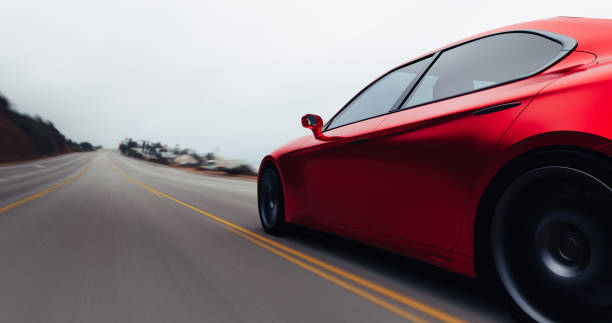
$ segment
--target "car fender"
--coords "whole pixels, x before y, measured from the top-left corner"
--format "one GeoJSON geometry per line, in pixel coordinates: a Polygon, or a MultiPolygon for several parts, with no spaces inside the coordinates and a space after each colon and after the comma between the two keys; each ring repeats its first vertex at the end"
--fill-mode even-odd
{"type": "Polygon", "coordinates": [[[612,118],[612,85],[612,64],[601,64],[591,69],[572,72],[554,82],[541,91],[521,113],[499,141],[499,152],[488,168],[484,170],[474,186],[466,212],[466,219],[458,241],[453,251],[473,257],[474,251],[474,234],[478,208],[488,186],[497,174],[511,161],[530,152],[550,148],[569,148],[607,153],[609,157],[612,153],[612,128],[609,123],[612,118]]]}

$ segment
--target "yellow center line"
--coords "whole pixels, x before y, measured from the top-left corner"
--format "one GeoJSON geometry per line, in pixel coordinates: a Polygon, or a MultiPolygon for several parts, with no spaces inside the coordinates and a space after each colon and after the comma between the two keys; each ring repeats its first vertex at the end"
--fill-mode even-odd
{"type": "Polygon", "coordinates": [[[92,163],[94,161],[95,157],[89,161],[83,169],[78,173],[74,176],[64,181],[50,187],[42,191],[27,197],[23,199],[0,208],[0,214],[1,214],[7,211],[20,205],[35,199],[45,196],[49,194],[58,188],[75,180],[81,176],[85,173],[92,163]]]}
{"type": "Polygon", "coordinates": [[[426,323],[429,322],[401,308],[378,297],[327,273],[319,269],[278,250],[230,227],[224,226],[229,230],[240,236],[265,249],[323,278],[352,292],[386,309],[404,318],[416,323],[426,323]]]}
{"type": "Polygon", "coordinates": [[[335,280],[342,282],[341,286],[350,290],[363,297],[372,301],[371,297],[377,299],[373,302],[382,306],[396,313],[398,313],[390,308],[402,309],[396,306],[347,283],[325,273],[295,258],[299,258],[328,271],[387,297],[439,320],[448,323],[466,323],[463,320],[456,318],[449,314],[443,312],[423,303],[396,292],[325,262],[286,246],[237,225],[195,207],[147,185],[122,173],[109,158],[112,167],[117,174],[134,183],[143,187],[153,193],[171,200],[196,212],[206,216],[227,227],[244,237],[249,237],[251,241],[258,241],[259,245],[292,262],[314,273],[315,272],[308,268],[312,268],[326,275],[324,278],[331,277],[335,280]],[[293,261],[286,257],[299,261],[299,263],[293,261]],[[355,292],[353,289],[360,291],[360,293],[355,292]],[[345,287],[351,285],[351,289],[345,287]],[[303,264],[310,267],[301,266],[303,264]]]}

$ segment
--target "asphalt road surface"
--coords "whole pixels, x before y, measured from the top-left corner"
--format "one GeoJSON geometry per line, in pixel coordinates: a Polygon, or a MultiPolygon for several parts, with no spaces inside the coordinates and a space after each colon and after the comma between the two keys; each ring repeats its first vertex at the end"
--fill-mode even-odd
{"type": "Polygon", "coordinates": [[[256,203],[256,182],[248,180],[201,175],[124,157],[113,151],[69,155],[0,168],[0,322],[352,322],[509,322],[509,316],[472,280],[383,251],[333,236],[309,230],[298,230],[293,236],[280,238],[267,236],[260,227],[256,203]]]}

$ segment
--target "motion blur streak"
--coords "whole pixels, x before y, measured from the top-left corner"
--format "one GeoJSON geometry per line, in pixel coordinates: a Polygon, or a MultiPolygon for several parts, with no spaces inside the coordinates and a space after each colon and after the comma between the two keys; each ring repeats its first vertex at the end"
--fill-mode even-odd
{"type": "Polygon", "coordinates": [[[110,159],[107,159],[116,173],[122,177],[136,184],[141,186],[154,194],[164,197],[195,211],[212,219],[236,233],[254,243],[307,270],[323,278],[371,301],[403,317],[416,322],[423,322],[423,320],[400,308],[377,297],[320,270],[286,254],[288,253],[307,261],[326,270],[358,284],[396,301],[428,315],[441,321],[451,323],[463,323],[464,321],[405,296],[346,271],[271,240],[253,232],[195,207],[185,202],[179,200],[163,192],[157,190],[147,185],[124,174],[118,169],[110,159]]]}
{"type": "Polygon", "coordinates": [[[42,191],[27,197],[23,199],[0,208],[0,214],[1,214],[13,208],[30,201],[44,196],[49,194],[58,188],[75,180],[84,174],[91,165],[95,159],[95,157],[90,160],[82,170],[74,176],[64,181],[50,187],[42,191]]]}
{"type": "Polygon", "coordinates": [[[395,305],[385,301],[363,290],[337,278],[325,272],[299,260],[259,241],[236,230],[226,226],[227,229],[273,253],[319,276],[364,298],[409,320],[416,323],[423,323],[428,322],[395,305]]]}

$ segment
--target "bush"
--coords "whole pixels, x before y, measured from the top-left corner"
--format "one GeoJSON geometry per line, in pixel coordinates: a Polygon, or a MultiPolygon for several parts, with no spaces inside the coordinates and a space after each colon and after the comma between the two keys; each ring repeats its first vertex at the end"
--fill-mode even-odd
{"type": "Polygon", "coordinates": [[[82,142],[81,144],[80,142],[81,151],[93,151],[93,145],[91,143],[87,142],[82,142]]]}

